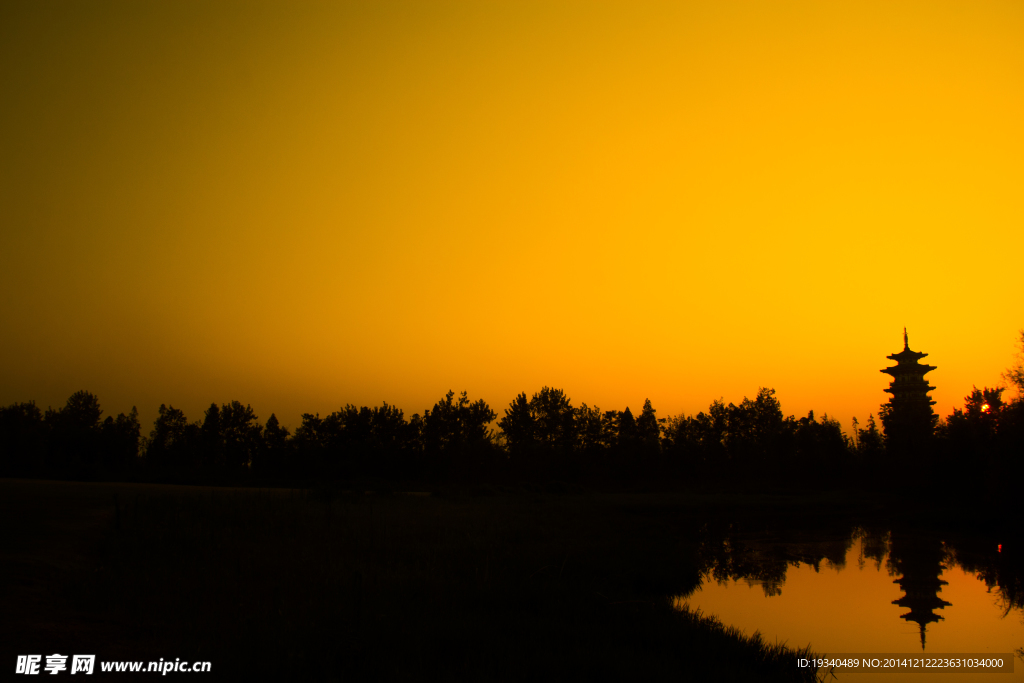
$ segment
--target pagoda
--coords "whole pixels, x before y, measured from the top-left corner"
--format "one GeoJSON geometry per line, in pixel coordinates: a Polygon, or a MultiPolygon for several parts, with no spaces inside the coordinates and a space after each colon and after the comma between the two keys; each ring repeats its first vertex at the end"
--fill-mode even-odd
{"type": "Polygon", "coordinates": [[[907,332],[904,327],[904,348],[901,352],[887,356],[889,360],[895,361],[898,365],[880,370],[893,378],[886,392],[892,395],[888,403],[883,408],[881,416],[888,445],[898,452],[916,451],[928,441],[932,435],[937,419],[932,409],[935,402],[927,394],[935,388],[923,377],[937,367],[918,363],[929,354],[910,350],[907,332]]]}

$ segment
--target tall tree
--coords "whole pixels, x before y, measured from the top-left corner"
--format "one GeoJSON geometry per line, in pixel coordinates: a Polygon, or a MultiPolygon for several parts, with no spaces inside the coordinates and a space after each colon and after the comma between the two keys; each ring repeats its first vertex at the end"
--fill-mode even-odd
{"type": "Polygon", "coordinates": [[[521,392],[504,411],[504,417],[498,421],[498,426],[503,432],[508,450],[513,457],[521,457],[535,448],[537,443],[537,424],[525,392],[521,392]]]}
{"type": "Polygon", "coordinates": [[[661,423],[658,419],[650,400],[646,399],[640,415],[636,420],[637,436],[637,453],[641,458],[637,468],[646,476],[652,476],[658,474],[662,474],[660,457],[661,451],[661,423]]]}
{"type": "Polygon", "coordinates": [[[48,409],[45,416],[45,421],[49,439],[49,457],[52,464],[59,473],[77,477],[82,476],[94,469],[99,458],[100,442],[100,431],[102,411],[97,397],[88,391],[77,391],[69,397],[64,407],[59,410],[48,409]]]}
{"type": "Polygon", "coordinates": [[[632,414],[630,409],[627,405],[626,409],[619,414],[618,425],[618,437],[617,442],[620,449],[631,450],[635,448],[638,442],[639,435],[635,418],[632,414]]]}
{"type": "Polygon", "coordinates": [[[729,458],[729,452],[726,447],[726,439],[728,434],[730,412],[722,398],[712,401],[707,412],[701,412],[694,418],[696,438],[699,445],[699,454],[698,458],[700,469],[707,471],[721,471],[726,468],[729,458]]]}
{"type": "Polygon", "coordinates": [[[607,448],[602,418],[603,414],[598,406],[589,407],[586,403],[582,403],[580,407],[576,409],[575,423],[581,451],[595,457],[607,448]]]}
{"type": "Polygon", "coordinates": [[[257,417],[250,405],[243,406],[239,401],[233,401],[228,404],[222,404],[220,412],[221,433],[223,437],[225,461],[229,472],[234,473],[242,473],[248,471],[253,457],[259,448],[262,434],[262,430],[257,417]]]}
{"type": "Polygon", "coordinates": [[[176,477],[193,469],[192,459],[199,440],[200,428],[198,423],[190,424],[182,411],[172,406],[161,404],[146,446],[146,461],[161,477],[171,476],[176,477]]]}
{"type": "Polygon", "coordinates": [[[201,429],[201,466],[208,471],[225,468],[224,455],[224,443],[221,425],[220,409],[215,403],[211,403],[210,407],[205,411],[201,429]]]}
{"type": "Polygon", "coordinates": [[[263,439],[256,459],[253,465],[253,470],[262,477],[267,476],[279,477],[285,475],[290,444],[288,440],[289,430],[281,426],[277,416],[272,413],[263,430],[263,439]]]}
{"type": "Polygon", "coordinates": [[[661,424],[656,416],[656,412],[651,403],[650,399],[646,399],[640,415],[636,420],[637,432],[640,441],[645,447],[657,450],[660,444],[661,430],[661,424]]]}
{"type": "Polygon", "coordinates": [[[533,396],[530,403],[531,411],[535,417],[538,442],[550,449],[556,449],[567,454],[576,444],[575,413],[570,400],[561,389],[556,389],[545,386],[533,396]]]}

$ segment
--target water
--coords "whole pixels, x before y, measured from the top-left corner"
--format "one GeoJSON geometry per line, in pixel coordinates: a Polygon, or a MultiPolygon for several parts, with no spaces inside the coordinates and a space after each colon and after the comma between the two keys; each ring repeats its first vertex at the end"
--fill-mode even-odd
{"type": "MultiPolygon", "coordinates": [[[[1024,647],[1024,613],[1019,569],[993,540],[960,539],[949,543],[937,535],[904,532],[874,533],[857,530],[844,537],[780,540],[762,532],[752,538],[727,534],[707,539],[703,547],[705,570],[700,588],[676,601],[717,617],[749,634],[758,630],[768,642],[784,642],[796,648],[808,646],[815,652],[833,655],[853,653],[914,653],[918,656],[936,656],[942,653],[1013,653],[1024,647]]],[[[1013,674],[929,673],[913,680],[945,680],[1024,681],[1024,662],[1016,656],[1013,674]]],[[[840,674],[837,680],[906,681],[907,673],[840,674]]]]}

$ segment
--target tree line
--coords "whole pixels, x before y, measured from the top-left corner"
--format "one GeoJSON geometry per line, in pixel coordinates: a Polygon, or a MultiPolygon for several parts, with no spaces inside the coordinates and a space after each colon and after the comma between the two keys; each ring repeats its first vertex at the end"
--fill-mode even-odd
{"type": "Polygon", "coordinates": [[[98,397],[86,390],[74,393],[63,408],[42,413],[34,403],[16,403],[0,409],[0,459],[3,475],[86,478],[134,475],[163,481],[282,480],[376,478],[395,480],[439,481],[517,478],[577,481],[588,479],[633,480],[671,476],[713,476],[739,469],[760,476],[773,469],[826,464],[841,468],[852,454],[838,422],[827,417],[784,417],[773,389],[761,389],[755,398],[727,405],[720,400],[696,415],[659,418],[649,399],[635,417],[630,409],[604,410],[584,403],[576,407],[562,389],[544,387],[530,397],[521,392],[500,416],[484,401],[450,391],[432,407],[407,419],[402,410],[386,403],[376,407],[347,405],[328,415],[305,413],[294,433],[282,426],[274,413],[263,424],[250,406],[237,402],[210,405],[200,420],[190,421],[181,409],[162,404],[149,435],[143,437],[137,411],[103,419],[98,397]]]}
{"type": "Polygon", "coordinates": [[[402,410],[386,403],[376,407],[348,405],[326,416],[306,413],[294,433],[282,426],[274,413],[263,423],[249,406],[236,401],[210,405],[200,420],[190,421],[180,409],[162,404],[149,435],[143,435],[137,411],[103,418],[98,398],[87,390],[74,393],[62,408],[42,411],[32,402],[0,407],[0,476],[85,479],[114,478],[190,483],[298,483],[363,479],[415,482],[542,480],[546,481],[630,483],[647,482],[677,485],[755,482],[815,486],[898,486],[891,474],[931,484],[956,471],[956,481],[999,486],[1001,481],[1020,481],[1024,434],[1024,354],[1004,376],[1019,391],[1016,400],[1003,400],[1004,387],[974,389],[962,407],[938,422],[932,439],[921,447],[922,457],[899,467],[873,414],[862,428],[855,418],[849,437],[829,415],[785,416],[774,390],[766,387],[737,404],[717,400],[698,414],[659,418],[649,399],[635,416],[630,410],[605,410],[582,403],[575,407],[563,390],[545,386],[531,396],[521,392],[499,415],[484,401],[450,391],[430,408],[407,419],[402,410]]]}

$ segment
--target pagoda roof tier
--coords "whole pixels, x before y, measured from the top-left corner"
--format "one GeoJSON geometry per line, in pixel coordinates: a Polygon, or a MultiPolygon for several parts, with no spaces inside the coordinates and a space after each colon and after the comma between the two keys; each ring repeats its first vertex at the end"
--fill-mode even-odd
{"type": "Polygon", "coordinates": [[[885,392],[893,394],[894,398],[890,400],[890,404],[898,404],[903,405],[914,404],[923,405],[927,403],[929,405],[936,405],[935,401],[925,393],[910,397],[901,396],[897,397],[897,393],[886,388],[885,392]]]}
{"type": "MultiPolygon", "coordinates": [[[[942,609],[953,604],[940,598],[934,592],[930,595],[924,596],[915,596],[907,595],[900,599],[892,601],[891,604],[911,608],[914,613],[920,613],[923,609],[927,614],[927,610],[942,609]]],[[[932,590],[941,590],[939,587],[932,590]]]]}
{"type": "Polygon", "coordinates": [[[918,623],[923,630],[925,624],[941,621],[945,621],[943,617],[931,613],[921,614],[910,612],[909,613],[901,615],[900,618],[918,623]]]}
{"type": "Polygon", "coordinates": [[[890,399],[890,404],[898,404],[903,405],[912,404],[923,405],[927,402],[927,405],[935,405],[936,401],[932,400],[926,393],[908,398],[904,397],[896,398],[896,393],[889,389],[883,391],[894,395],[895,400],[890,399]]]}
{"type": "Polygon", "coordinates": [[[927,365],[918,364],[914,365],[899,365],[881,369],[880,372],[895,376],[906,374],[923,375],[936,369],[938,367],[927,365]]]}
{"type": "Polygon", "coordinates": [[[906,363],[911,364],[916,363],[916,361],[929,355],[926,353],[913,351],[906,347],[905,347],[903,351],[887,356],[888,359],[896,361],[899,363],[906,363]]]}
{"type": "Polygon", "coordinates": [[[911,393],[921,391],[928,392],[933,390],[936,388],[929,384],[928,381],[922,378],[919,383],[913,383],[908,386],[906,382],[904,386],[900,386],[894,381],[889,388],[884,390],[889,393],[893,393],[893,391],[900,393],[911,393]]]}

